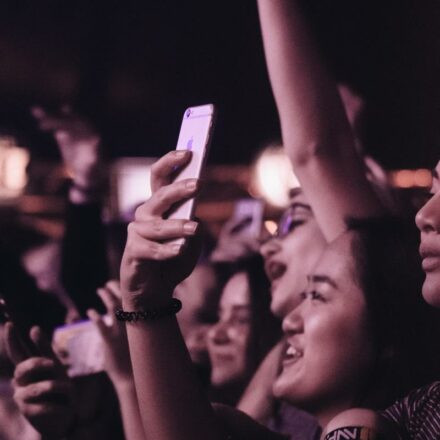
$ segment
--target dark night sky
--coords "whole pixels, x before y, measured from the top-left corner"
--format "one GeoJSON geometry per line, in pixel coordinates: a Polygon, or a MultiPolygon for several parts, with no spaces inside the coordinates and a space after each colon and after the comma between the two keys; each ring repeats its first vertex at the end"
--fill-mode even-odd
{"type": "MultiPolygon", "coordinates": [[[[3,104],[0,113],[0,125],[27,134],[36,153],[42,156],[53,156],[55,149],[44,136],[38,136],[27,112],[28,105],[39,102],[53,107],[64,102],[73,102],[93,119],[105,135],[110,156],[135,155],[158,155],[174,147],[183,110],[188,106],[211,102],[218,104],[219,116],[210,162],[249,162],[258,147],[266,141],[279,136],[277,118],[264,64],[255,4],[252,0],[218,2],[163,0],[159,1],[41,0],[22,2],[3,0],[0,5],[0,97],[3,104]]],[[[440,77],[440,8],[438,0],[410,1],[367,1],[316,0],[306,2],[309,16],[336,77],[350,83],[366,98],[368,111],[366,117],[367,135],[365,139],[367,149],[391,168],[426,165],[428,157],[440,152],[440,89],[437,82],[440,77]]]]}

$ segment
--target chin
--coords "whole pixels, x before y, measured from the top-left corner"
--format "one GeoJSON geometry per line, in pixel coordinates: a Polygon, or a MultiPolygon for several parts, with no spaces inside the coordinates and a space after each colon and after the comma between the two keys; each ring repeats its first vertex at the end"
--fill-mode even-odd
{"type": "Polygon", "coordinates": [[[425,301],[433,307],[440,308],[440,274],[428,274],[423,285],[422,290],[423,297],[425,301]]]}
{"type": "Polygon", "coordinates": [[[212,371],[211,374],[211,384],[215,387],[223,387],[228,385],[233,380],[229,374],[225,372],[219,372],[212,371]]]}
{"type": "Polygon", "coordinates": [[[290,378],[283,377],[283,373],[281,373],[274,383],[272,387],[272,392],[274,396],[278,399],[283,399],[289,401],[291,400],[292,388],[294,388],[294,385],[290,379],[290,378]]]}
{"type": "Polygon", "coordinates": [[[272,388],[272,392],[274,397],[278,399],[282,399],[287,397],[286,394],[286,390],[284,384],[278,380],[273,384],[272,388]]]}

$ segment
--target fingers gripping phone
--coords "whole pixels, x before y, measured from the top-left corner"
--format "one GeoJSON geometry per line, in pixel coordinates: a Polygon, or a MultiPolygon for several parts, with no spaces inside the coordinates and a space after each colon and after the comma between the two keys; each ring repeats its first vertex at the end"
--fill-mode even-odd
{"type": "MultiPolygon", "coordinates": [[[[176,181],[193,178],[200,178],[205,164],[214,126],[215,110],[213,103],[196,107],[191,107],[185,110],[181,126],[176,149],[179,150],[190,150],[192,154],[190,162],[180,171],[178,171],[174,181],[176,181]]],[[[176,219],[191,219],[194,213],[195,203],[194,197],[173,207],[167,214],[167,218],[176,219]]],[[[183,243],[183,238],[171,241],[178,243],[183,243]]]]}
{"type": "Polygon", "coordinates": [[[0,294],[0,323],[10,322],[14,324],[21,349],[26,357],[30,357],[39,355],[38,351],[30,338],[29,334],[30,326],[26,319],[20,311],[20,308],[12,301],[7,301],[4,295],[0,294]]]}

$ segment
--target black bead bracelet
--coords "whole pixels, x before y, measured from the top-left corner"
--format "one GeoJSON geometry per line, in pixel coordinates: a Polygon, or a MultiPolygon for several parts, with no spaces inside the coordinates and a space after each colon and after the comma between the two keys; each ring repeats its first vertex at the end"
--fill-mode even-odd
{"type": "Polygon", "coordinates": [[[155,320],[164,317],[171,316],[177,314],[181,310],[182,306],[181,301],[173,297],[170,302],[167,306],[161,308],[155,309],[149,309],[138,311],[125,311],[120,309],[115,311],[115,315],[117,320],[125,322],[136,322],[140,320],[146,320],[144,321],[155,320]]]}

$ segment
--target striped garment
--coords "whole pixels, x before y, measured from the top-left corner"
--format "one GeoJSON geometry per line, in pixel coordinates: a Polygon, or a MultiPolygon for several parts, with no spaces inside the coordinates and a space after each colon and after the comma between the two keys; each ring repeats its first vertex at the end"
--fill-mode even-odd
{"type": "Polygon", "coordinates": [[[383,416],[392,422],[402,439],[421,440],[440,440],[440,382],[434,382],[428,386],[412,391],[410,394],[382,412],[383,416]]]}

